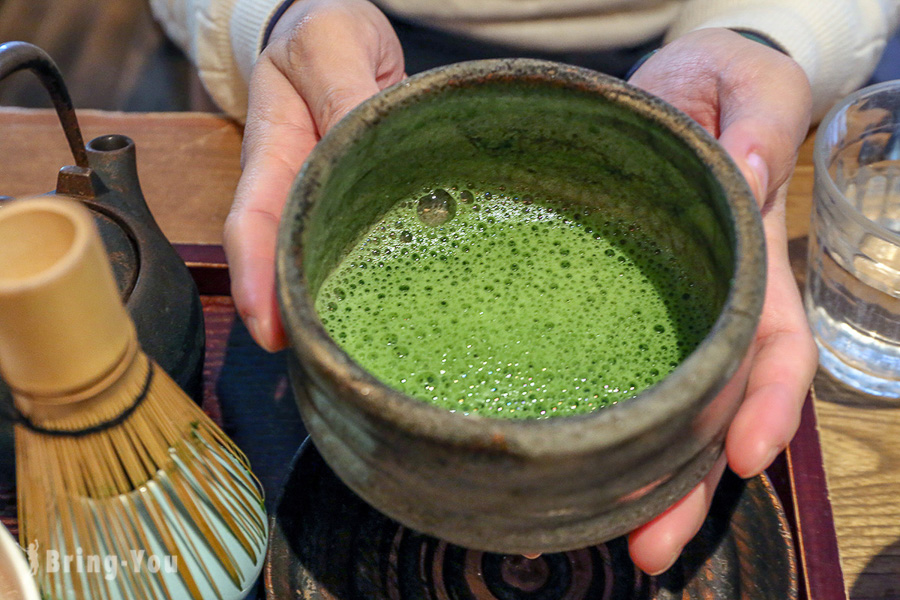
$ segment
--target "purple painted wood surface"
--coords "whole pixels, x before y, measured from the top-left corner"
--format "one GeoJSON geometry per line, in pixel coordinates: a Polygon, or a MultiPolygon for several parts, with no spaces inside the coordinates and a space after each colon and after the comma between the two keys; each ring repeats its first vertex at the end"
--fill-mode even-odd
{"type": "Polygon", "coordinates": [[[832,507],[829,499],[820,443],[812,397],[808,395],[803,407],[800,426],[787,451],[788,465],[793,490],[795,525],[795,532],[809,600],[847,600],[847,594],[840,561],[832,507]]]}
{"type": "MultiPolygon", "coordinates": [[[[271,508],[293,454],[306,435],[287,382],[284,355],[266,353],[256,345],[236,315],[228,290],[227,270],[222,250],[219,246],[178,245],[177,249],[191,267],[203,297],[207,339],[207,360],[204,371],[204,409],[246,453],[267,494],[267,504],[271,508]]],[[[831,507],[829,503],[814,411],[809,398],[804,406],[800,429],[787,451],[778,457],[768,472],[782,501],[790,523],[800,564],[801,600],[846,600],[838,553],[831,507]]],[[[15,532],[15,497],[12,479],[0,477],[0,520],[15,532]]]]}

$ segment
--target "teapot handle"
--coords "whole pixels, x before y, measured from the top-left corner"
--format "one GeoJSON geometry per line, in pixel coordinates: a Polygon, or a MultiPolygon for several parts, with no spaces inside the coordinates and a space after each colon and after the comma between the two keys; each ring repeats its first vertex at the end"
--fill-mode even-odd
{"type": "Polygon", "coordinates": [[[54,62],[45,51],[29,43],[16,41],[0,44],[0,80],[20,70],[31,70],[39,79],[50,95],[77,166],[84,169],[89,169],[88,156],[71,99],[59,70],[54,62]]]}

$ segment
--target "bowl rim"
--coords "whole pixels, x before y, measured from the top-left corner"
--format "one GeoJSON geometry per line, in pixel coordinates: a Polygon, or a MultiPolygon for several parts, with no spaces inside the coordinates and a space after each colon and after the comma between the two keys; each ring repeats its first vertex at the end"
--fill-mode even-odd
{"type": "Polygon", "coordinates": [[[341,399],[376,420],[390,423],[405,434],[425,438],[440,445],[488,449],[532,459],[596,452],[649,433],[680,415],[692,418],[726,386],[742,363],[755,334],[765,294],[766,252],[760,212],[748,184],[726,151],[695,121],[666,102],[622,80],[583,68],[538,59],[490,59],[450,64],[414,76],[383,90],[351,111],[324,136],[309,155],[292,185],[279,227],[276,255],[277,296],[285,329],[296,356],[309,376],[339,382],[341,399]],[[326,178],[343,152],[386,115],[449,89],[516,80],[593,94],[622,106],[673,135],[708,166],[725,194],[736,239],[732,281],[721,313],[700,345],[662,380],[631,399],[584,414],[537,419],[511,419],[454,413],[404,394],[384,384],[352,360],[326,332],[314,308],[302,269],[302,247],[293,248],[292,239],[303,234],[306,218],[326,178]]]}

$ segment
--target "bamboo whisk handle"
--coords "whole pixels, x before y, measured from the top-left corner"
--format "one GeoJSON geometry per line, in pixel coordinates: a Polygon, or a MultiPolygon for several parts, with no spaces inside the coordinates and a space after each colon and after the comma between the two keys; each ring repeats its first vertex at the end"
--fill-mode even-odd
{"type": "Polygon", "coordinates": [[[107,256],[93,220],[86,208],[72,200],[45,196],[11,202],[0,208],[0,373],[16,392],[33,397],[58,397],[77,393],[96,384],[116,368],[135,345],[134,327],[121,301],[107,256]]]}

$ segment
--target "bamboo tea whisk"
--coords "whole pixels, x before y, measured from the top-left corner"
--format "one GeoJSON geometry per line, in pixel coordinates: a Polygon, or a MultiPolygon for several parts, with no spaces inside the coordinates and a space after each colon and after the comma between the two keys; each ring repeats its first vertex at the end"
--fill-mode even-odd
{"type": "Polygon", "coordinates": [[[239,599],[254,583],[264,559],[267,525],[260,487],[240,450],[139,347],[133,325],[120,300],[108,260],[90,213],[75,201],[46,197],[12,202],[0,208],[0,372],[13,390],[20,423],[15,426],[20,543],[28,549],[41,591],[51,598],[239,599]]]}

